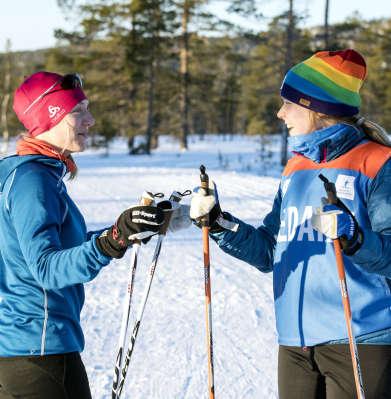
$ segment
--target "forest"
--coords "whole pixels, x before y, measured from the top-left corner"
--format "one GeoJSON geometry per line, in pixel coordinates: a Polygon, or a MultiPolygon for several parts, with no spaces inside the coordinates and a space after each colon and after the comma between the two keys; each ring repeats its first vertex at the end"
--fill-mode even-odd
{"type": "Polygon", "coordinates": [[[293,0],[286,1],[286,10],[263,23],[262,3],[255,0],[232,0],[226,3],[230,14],[261,21],[266,29],[257,30],[225,20],[209,11],[212,0],[148,0],[79,2],[75,0],[58,0],[57,3],[67,17],[78,21],[76,31],[56,30],[57,46],[48,49],[13,53],[10,41],[0,55],[0,79],[1,125],[3,144],[11,137],[20,134],[23,130],[12,111],[12,93],[24,77],[38,70],[47,70],[63,73],[78,72],[82,78],[96,122],[93,131],[93,145],[106,145],[116,136],[127,137],[130,153],[149,153],[157,144],[159,135],[174,135],[182,149],[187,149],[189,134],[237,134],[260,135],[283,133],[283,127],[275,116],[280,104],[279,89],[285,73],[291,66],[309,56],[315,51],[354,48],[364,55],[368,64],[368,76],[361,91],[363,100],[362,114],[391,130],[391,19],[366,20],[357,13],[340,23],[328,24],[328,12],[329,0],[325,1],[324,25],[304,28],[305,15],[295,14],[293,0]],[[135,146],[135,136],[144,136],[143,144],[135,146]]]}

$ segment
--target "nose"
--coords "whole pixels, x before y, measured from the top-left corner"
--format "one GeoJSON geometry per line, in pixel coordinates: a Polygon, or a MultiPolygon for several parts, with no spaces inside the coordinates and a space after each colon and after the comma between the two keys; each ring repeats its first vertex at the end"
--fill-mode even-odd
{"type": "Polygon", "coordinates": [[[84,119],[84,124],[87,128],[91,127],[95,124],[95,120],[90,111],[87,111],[87,112],[84,119]]]}
{"type": "Polygon", "coordinates": [[[285,112],[284,111],[284,103],[280,108],[276,115],[278,117],[276,118],[283,119],[284,119],[285,112]]]}

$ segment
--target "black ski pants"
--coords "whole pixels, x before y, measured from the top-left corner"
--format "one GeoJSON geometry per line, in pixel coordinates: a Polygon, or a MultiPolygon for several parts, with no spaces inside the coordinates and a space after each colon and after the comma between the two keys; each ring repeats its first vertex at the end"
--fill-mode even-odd
{"type": "Polygon", "coordinates": [[[13,398],[24,399],[91,399],[91,395],[87,375],[79,353],[69,353],[56,355],[34,356],[0,357],[0,399],[9,399],[13,398]]]}
{"type": "MultiPolygon", "coordinates": [[[[353,399],[357,398],[349,345],[339,344],[337,345],[322,345],[304,348],[283,346],[279,346],[278,367],[278,379],[279,399],[353,399]]],[[[391,345],[369,345],[359,344],[358,349],[366,399],[391,399],[391,345]]]]}

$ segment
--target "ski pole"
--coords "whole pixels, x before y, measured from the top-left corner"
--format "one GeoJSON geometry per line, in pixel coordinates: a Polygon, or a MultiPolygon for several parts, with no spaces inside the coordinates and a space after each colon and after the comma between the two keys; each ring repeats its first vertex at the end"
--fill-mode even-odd
{"type": "MultiPolygon", "coordinates": [[[[208,354],[208,381],[209,399],[214,399],[214,376],[213,353],[212,321],[211,292],[210,267],[209,237],[209,219],[208,215],[201,218],[203,245],[204,267],[204,272],[206,315],[207,352],[208,354]]],[[[204,165],[200,165],[200,172],[201,188],[205,195],[209,195],[209,178],[206,173],[206,169],[204,165]]]]}
{"type": "Polygon", "coordinates": [[[164,201],[161,203],[163,211],[165,211],[165,221],[161,230],[158,236],[158,240],[156,245],[151,263],[149,269],[149,279],[144,291],[143,297],[138,310],[129,345],[124,362],[124,366],[121,371],[119,384],[117,390],[117,398],[119,398],[123,389],[125,380],[138,333],[151,287],[154,275],[164,238],[168,229],[172,213],[172,209],[170,208],[170,201],[178,202],[179,203],[183,196],[191,194],[191,190],[186,190],[183,194],[176,191],[172,193],[168,201],[164,201]]]}
{"type": "MultiPolygon", "coordinates": [[[[123,353],[126,341],[126,334],[128,326],[131,307],[132,296],[135,276],[137,267],[138,255],[140,247],[140,241],[136,240],[132,246],[130,264],[126,296],[124,301],[123,310],[118,348],[114,373],[112,389],[112,399],[117,399],[118,397],[117,393],[119,378],[121,373],[122,367],[123,353]]],[[[162,193],[154,194],[148,192],[144,192],[140,201],[140,205],[148,206],[153,204],[155,197],[162,198],[162,193]]]]}
{"type": "MultiPolygon", "coordinates": [[[[345,269],[342,254],[341,244],[344,245],[344,239],[333,239],[334,250],[335,254],[340,285],[343,305],[349,340],[349,344],[352,361],[356,390],[358,399],[365,399],[361,370],[360,366],[357,346],[353,332],[352,325],[352,316],[348,291],[346,280],[345,269]]],[[[327,195],[329,203],[341,206],[346,210],[346,206],[338,199],[336,192],[335,184],[329,181],[324,175],[320,174],[319,177],[323,182],[327,195]]]]}

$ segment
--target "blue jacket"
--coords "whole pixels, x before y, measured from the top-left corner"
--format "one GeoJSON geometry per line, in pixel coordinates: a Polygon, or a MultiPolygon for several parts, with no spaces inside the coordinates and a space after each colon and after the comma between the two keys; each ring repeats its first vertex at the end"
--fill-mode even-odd
{"type": "Polygon", "coordinates": [[[0,161],[0,356],[57,354],[83,350],[84,340],[80,322],[80,314],[84,301],[84,289],[82,283],[92,280],[103,266],[107,265],[111,259],[101,254],[95,243],[96,233],[87,234],[84,220],[80,212],[67,193],[63,180],[65,173],[65,165],[60,161],[39,155],[11,156],[0,161]]]}
{"type": "Polygon", "coordinates": [[[313,229],[310,220],[314,209],[319,206],[325,193],[322,181],[318,177],[320,172],[336,184],[338,195],[355,215],[364,233],[364,244],[354,256],[344,256],[347,282],[352,310],[353,328],[359,342],[376,343],[391,343],[391,160],[391,149],[369,141],[359,132],[349,125],[343,124],[292,139],[294,150],[299,153],[289,161],[284,171],[271,213],[267,215],[259,228],[248,225],[230,215],[230,219],[240,224],[237,232],[225,231],[211,235],[224,251],[251,264],[263,272],[273,271],[275,310],[279,344],[291,346],[306,346],[334,342],[346,342],[347,334],[332,242],[313,229]]]}

